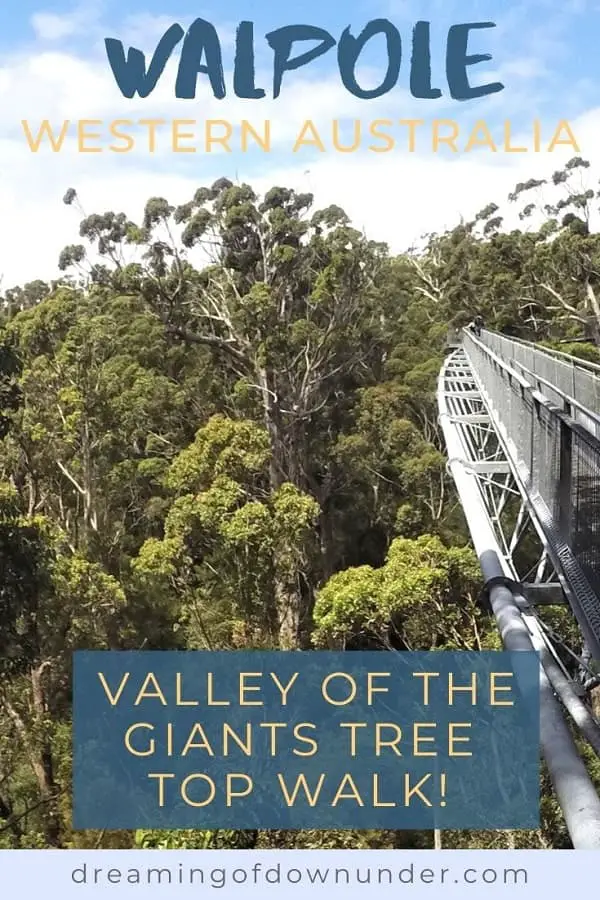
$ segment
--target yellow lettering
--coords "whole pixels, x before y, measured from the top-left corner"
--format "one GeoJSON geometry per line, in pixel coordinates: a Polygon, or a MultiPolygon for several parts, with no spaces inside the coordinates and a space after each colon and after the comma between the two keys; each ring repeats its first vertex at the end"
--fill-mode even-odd
{"type": "Polygon", "coordinates": [[[149,723],[136,723],[128,728],[125,734],[124,742],[127,749],[133,756],[142,757],[153,755],[155,751],[155,740],[152,738],[149,743],[150,745],[150,749],[143,751],[136,750],[131,744],[130,739],[133,732],[141,728],[149,729],[150,731],[154,731],[154,726],[149,723]]]}
{"type": "Polygon", "coordinates": [[[233,740],[247,756],[251,756],[252,738],[251,724],[246,722],[246,738],[244,742],[231,727],[228,723],[224,723],[223,730],[223,735],[224,755],[229,756],[229,750],[228,735],[230,735],[233,740]]]}
{"type": "Polygon", "coordinates": [[[394,138],[390,135],[383,132],[379,131],[379,126],[389,127],[393,127],[393,121],[389,119],[380,119],[371,122],[369,128],[370,133],[374,138],[383,140],[386,146],[382,147],[378,147],[371,144],[368,149],[371,151],[381,153],[393,150],[395,143],[394,138]]]}
{"type": "Polygon", "coordinates": [[[196,137],[193,132],[180,132],[180,127],[196,124],[195,120],[174,119],[172,123],[172,151],[178,153],[196,153],[198,149],[194,146],[181,146],[181,140],[192,140],[196,137]]]}
{"type": "Polygon", "coordinates": [[[464,152],[468,152],[475,147],[481,146],[485,146],[495,152],[498,150],[493,140],[486,122],[480,119],[475,125],[471,133],[464,152]]]}
{"type": "Polygon", "coordinates": [[[449,723],[448,730],[448,737],[449,757],[468,757],[472,756],[472,752],[468,751],[464,752],[454,750],[455,743],[470,743],[470,737],[460,736],[455,736],[454,730],[458,728],[471,728],[471,723],[449,723]]]}
{"type": "Polygon", "coordinates": [[[220,144],[228,152],[232,152],[228,142],[232,135],[233,131],[231,123],[225,120],[207,120],[205,124],[205,143],[207,152],[212,152],[212,144],[220,144]],[[215,127],[224,127],[226,133],[220,136],[212,134],[215,127]]]}
{"type": "Polygon", "coordinates": [[[171,773],[149,773],[148,776],[149,779],[158,779],[159,784],[158,787],[158,803],[159,807],[163,807],[165,805],[164,788],[164,783],[165,779],[170,779],[175,777],[175,775],[171,773]]]}
{"type": "Polygon", "coordinates": [[[325,778],[325,773],[321,774],[316,788],[314,794],[311,793],[304,774],[300,774],[296,780],[294,789],[291,795],[288,790],[283,775],[278,772],[277,777],[287,806],[293,806],[301,786],[310,806],[314,807],[318,800],[325,778]]]}
{"type": "Polygon", "coordinates": [[[437,727],[435,723],[414,723],[413,734],[413,755],[419,757],[438,756],[437,751],[421,751],[419,748],[420,742],[435,743],[435,737],[429,736],[424,736],[420,735],[419,730],[422,729],[431,728],[435,729],[437,727]]]}
{"type": "Polygon", "coordinates": [[[388,687],[381,686],[377,687],[373,684],[373,678],[390,678],[390,672],[367,672],[367,704],[372,706],[373,694],[378,693],[388,693],[389,691],[388,687]]]}
{"type": "Polygon", "coordinates": [[[215,700],[213,696],[214,684],[214,676],[212,672],[207,673],[207,706],[229,706],[231,702],[226,700],[222,701],[215,700]]]}
{"type": "Polygon", "coordinates": [[[85,142],[88,140],[101,140],[101,135],[96,132],[86,132],[86,126],[102,126],[102,120],[96,119],[92,120],[78,120],[77,127],[78,152],[82,153],[87,152],[102,152],[102,147],[92,147],[86,146],[85,142]]]}
{"type": "Polygon", "coordinates": [[[70,120],[64,120],[61,127],[58,137],[55,137],[53,130],[48,119],[43,119],[40,127],[35,138],[32,135],[28,121],[23,119],[21,122],[29,148],[33,152],[38,152],[42,141],[47,136],[53,152],[59,152],[66,138],[70,124],[70,120]]]}
{"type": "Polygon", "coordinates": [[[248,775],[241,773],[228,773],[226,777],[226,806],[231,807],[233,798],[242,798],[247,796],[253,791],[253,781],[248,775]],[[242,779],[246,784],[246,790],[233,790],[233,779],[242,779]]]}
{"type": "Polygon", "coordinates": [[[240,129],[241,145],[242,152],[247,152],[248,148],[248,134],[258,144],[263,151],[270,152],[271,148],[271,135],[270,120],[265,120],[263,126],[263,136],[259,135],[250,123],[246,120],[242,120],[240,129]]]}
{"type": "Polygon", "coordinates": [[[413,796],[417,795],[426,806],[431,807],[432,805],[428,798],[422,793],[421,788],[431,777],[430,773],[426,775],[411,789],[410,784],[411,778],[410,773],[406,773],[404,777],[405,793],[405,806],[409,806],[413,796]]]}
{"type": "Polygon", "coordinates": [[[333,131],[332,140],[334,148],[339,152],[346,153],[350,153],[354,152],[360,147],[361,135],[361,124],[360,120],[354,120],[353,125],[353,138],[350,146],[345,146],[341,143],[339,134],[340,130],[340,125],[339,120],[333,120],[332,125],[333,131]]]}
{"type": "Polygon", "coordinates": [[[271,729],[271,735],[270,748],[271,756],[277,756],[277,742],[276,737],[277,733],[277,729],[284,728],[286,727],[286,723],[260,723],[260,727],[269,728],[271,729]]]}
{"type": "Polygon", "coordinates": [[[182,757],[186,756],[190,749],[205,749],[211,757],[215,755],[203,728],[201,724],[197,722],[192,728],[181,754],[182,757]],[[194,740],[197,734],[200,739],[199,743],[194,740]]]}
{"type": "Polygon", "coordinates": [[[198,706],[200,701],[194,700],[188,701],[184,700],[182,695],[183,693],[182,674],[178,672],[176,675],[176,706],[198,706]]]}
{"type": "Polygon", "coordinates": [[[164,119],[140,119],[139,124],[148,128],[148,148],[149,152],[154,153],[156,149],[156,130],[158,126],[166,124],[164,119]]]}
{"type": "Polygon", "coordinates": [[[308,751],[301,751],[297,749],[294,749],[293,754],[300,756],[312,756],[319,751],[317,741],[309,737],[303,736],[299,733],[301,729],[316,729],[316,726],[312,723],[300,723],[295,726],[293,731],[294,737],[298,740],[311,745],[312,749],[308,751]]]}
{"type": "Polygon", "coordinates": [[[343,706],[353,701],[356,696],[357,690],[357,686],[355,681],[351,675],[341,672],[335,672],[337,673],[332,673],[325,678],[322,684],[322,694],[325,700],[332,705],[337,706],[343,706]],[[327,690],[329,683],[335,678],[342,678],[350,683],[351,695],[344,700],[336,701],[330,697],[327,690]]]}
{"type": "Polygon", "coordinates": [[[356,747],[356,731],[358,728],[362,728],[366,727],[366,723],[354,722],[348,723],[339,723],[339,728],[346,728],[350,729],[350,740],[351,756],[355,757],[357,752],[356,747]]]}
{"type": "Polygon", "coordinates": [[[364,807],[364,802],[362,799],[354,781],[350,774],[345,774],[341,781],[335,796],[331,804],[334,808],[341,799],[352,799],[356,801],[360,807],[364,807]],[[347,785],[351,794],[345,794],[343,793],[347,785]]]}
{"type": "Polygon", "coordinates": [[[373,775],[373,806],[376,808],[393,807],[397,806],[395,802],[384,802],[379,799],[380,795],[379,790],[379,776],[376,772],[373,775]]]}
{"type": "Polygon", "coordinates": [[[398,123],[402,126],[407,126],[409,131],[409,147],[408,145],[409,152],[414,152],[416,148],[416,128],[424,124],[424,120],[407,120],[401,119],[398,123]]]}
{"type": "Polygon", "coordinates": [[[447,144],[454,153],[459,152],[456,143],[459,133],[459,127],[457,122],[453,120],[448,120],[442,119],[433,121],[433,129],[432,146],[433,152],[438,152],[440,144],[447,144]],[[440,128],[444,126],[450,126],[452,130],[452,134],[448,136],[444,136],[440,135],[440,128]]]}
{"type": "Polygon", "coordinates": [[[293,147],[293,152],[297,152],[301,146],[307,145],[310,146],[316,146],[321,152],[325,152],[325,147],[316,128],[311,120],[306,120],[303,125],[293,147]],[[313,132],[311,137],[307,136],[309,132],[313,132]]]}
{"type": "Polygon", "coordinates": [[[287,706],[287,695],[292,686],[295,682],[298,677],[299,673],[295,672],[288,683],[285,687],[281,684],[276,673],[270,673],[272,679],[280,691],[282,698],[282,706],[287,706]]]}
{"type": "Polygon", "coordinates": [[[122,147],[111,144],[109,148],[112,152],[121,153],[129,152],[134,148],[135,144],[134,138],[130,135],[119,130],[119,126],[131,127],[133,124],[132,120],[126,119],[118,119],[110,122],[109,128],[109,132],[111,136],[116,138],[125,142],[125,146],[122,147]]]}
{"type": "Polygon", "coordinates": [[[476,673],[472,673],[471,678],[471,684],[467,686],[456,686],[454,683],[454,676],[451,671],[448,676],[448,704],[453,706],[455,693],[466,692],[471,694],[471,705],[476,705],[477,701],[477,684],[476,673]]]}
{"type": "Polygon", "coordinates": [[[262,706],[264,705],[263,701],[256,701],[246,700],[245,697],[246,692],[258,692],[262,689],[258,686],[246,685],[246,678],[250,678],[254,677],[261,678],[263,673],[249,672],[240,673],[239,680],[239,706],[262,706]]]}
{"type": "Polygon", "coordinates": [[[376,723],[376,734],[375,738],[376,750],[376,756],[380,756],[381,747],[391,747],[393,750],[395,755],[402,756],[401,752],[398,750],[397,745],[402,739],[402,730],[396,723],[376,723]],[[390,740],[384,740],[382,736],[383,729],[391,729],[395,734],[390,740]]]}
{"type": "Polygon", "coordinates": [[[181,794],[182,798],[186,804],[198,808],[209,805],[213,800],[216,794],[216,788],[213,780],[208,776],[203,773],[194,773],[185,778],[181,785],[181,794]],[[207,799],[200,801],[194,801],[190,799],[187,792],[187,788],[190,783],[201,780],[209,784],[209,795],[207,799]]]}
{"type": "Polygon", "coordinates": [[[414,672],[412,677],[419,678],[423,678],[423,702],[425,706],[429,705],[429,679],[435,677],[439,677],[440,673],[436,672],[414,672]]]}
{"type": "Polygon", "coordinates": [[[144,699],[159,699],[163,706],[167,706],[168,705],[167,701],[153,672],[149,672],[140,690],[134,703],[137,707],[144,699]],[[150,691],[149,686],[152,685],[154,689],[150,691]]]}
{"type": "Polygon", "coordinates": [[[508,153],[516,153],[527,152],[527,147],[513,147],[511,142],[512,138],[512,124],[510,120],[504,122],[504,150],[508,153]]]}
{"type": "Polygon", "coordinates": [[[104,674],[102,672],[98,672],[98,677],[102,685],[109,702],[112,706],[116,706],[129,679],[131,673],[127,672],[122,678],[119,687],[115,695],[113,695],[108,687],[104,674]]]}
{"type": "Polygon", "coordinates": [[[496,697],[496,693],[505,692],[511,693],[512,689],[512,685],[497,685],[496,680],[498,678],[507,678],[512,679],[514,673],[492,672],[490,675],[490,704],[493,706],[514,706],[514,700],[498,700],[496,697]]]}
{"type": "Polygon", "coordinates": [[[561,120],[558,124],[547,151],[551,152],[559,145],[566,145],[571,146],[576,153],[580,153],[580,148],[569,124],[567,120],[561,120]],[[561,136],[564,131],[566,133],[566,137],[562,138],[561,136]]]}

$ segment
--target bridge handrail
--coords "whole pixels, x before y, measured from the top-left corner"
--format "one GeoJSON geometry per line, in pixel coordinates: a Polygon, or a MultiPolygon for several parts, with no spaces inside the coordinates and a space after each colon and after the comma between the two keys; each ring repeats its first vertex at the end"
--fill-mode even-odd
{"type": "Polygon", "coordinates": [[[578,619],[589,645],[596,647],[596,654],[600,659],[600,441],[595,428],[596,418],[580,423],[576,410],[567,411],[547,397],[548,387],[541,393],[522,376],[516,378],[515,361],[507,362],[486,343],[486,334],[479,338],[466,329],[463,341],[463,347],[499,431],[506,439],[520,479],[530,497],[535,499],[537,517],[549,543],[560,556],[563,571],[577,597],[578,619]]]}
{"type": "Polygon", "coordinates": [[[516,365],[524,372],[538,382],[547,387],[551,388],[553,392],[560,396],[566,406],[579,411],[594,422],[600,429],[600,415],[590,410],[574,398],[559,389],[550,381],[542,376],[538,375],[525,367],[522,363],[516,362],[516,365]]]}
{"type": "Polygon", "coordinates": [[[479,339],[468,329],[462,329],[468,341],[473,342],[495,366],[508,375],[512,382],[517,382],[524,392],[527,392],[538,405],[542,405],[551,414],[558,418],[570,429],[580,431],[577,426],[583,424],[573,415],[577,411],[589,419],[593,424],[598,426],[598,432],[594,432],[584,425],[584,430],[588,432],[585,437],[588,443],[596,452],[600,453],[600,414],[592,411],[570,395],[560,390],[549,380],[528,369],[517,360],[511,361],[522,371],[520,372],[494,352],[489,346],[479,339]],[[541,392],[535,387],[537,383],[551,389],[563,401],[563,408],[559,407],[554,400],[541,392]],[[531,377],[530,381],[521,372],[531,377]]]}
{"type": "MultiPolygon", "coordinates": [[[[560,422],[568,418],[470,333],[472,360],[465,345],[446,358],[438,379],[438,406],[451,470],[488,589],[490,601],[506,650],[544,649],[546,643],[536,644],[535,620],[526,622],[511,589],[502,574],[511,572],[494,532],[492,522],[499,514],[497,504],[486,504],[481,486],[467,473],[468,461],[475,458],[493,458],[494,446],[488,447],[489,432],[477,450],[456,423],[472,414],[475,419],[480,406],[485,406],[494,422],[494,397],[503,405],[510,424],[513,418],[513,402],[530,416],[530,424],[533,430],[538,419],[532,400],[537,402],[551,420],[560,422]],[[486,382],[493,396],[486,398],[484,388],[486,382]],[[480,371],[476,372],[475,362],[480,363],[480,371]]],[[[583,734],[583,719],[571,706],[564,689],[562,671],[558,667],[559,680],[553,679],[553,668],[547,665],[548,653],[541,652],[540,729],[541,747],[575,849],[598,849],[600,845],[600,804],[595,788],[583,763],[561,711],[556,695],[569,711],[583,734]]],[[[498,442],[502,438],[494,424],[498,442]]],[[[600,442],[595,453],[600,457],[600,442]]]]}
{"type": "Polygon", "coordinates": [[[488,346],[467,329],[463,329],[463,333],[472,341],[482,349],[488,357],[492,359],[498,367],[505,371],[509,376],[517,381],[525,389],[534,390],[533,384],[528,381],[515,369],[505,360],[496,353],[488,346]]]}
{"type": "MultiPolygon", "coordinates": [[[[556,398],[563,403],[570,401],[579,414],[574,417],[586,416],[588,420],[582,424],[600,437],[600,426],[595,418],[600,412],[600,366],[597,370],[594,364],[584,365],[574,358],[562,353],[551,354],[531,343],[511,338],[492,331],[483,331],[477,339],[488,353],[492,352],[511,367],[526,371],[538,381],[543,380],[550,393],[550,400],[556,398]]],[[[466,328],[464,334],[470,339],[475,339],[475,335],[466,328]]]]}
{"type": "Polygon", "coordinates": [[[546,347],[524,339],[519,337],[503,335],[495,332],[486,332],[492,334],[498,334],[498,336],[508,341],[515,342],[533,349],[542,354],[559,357],[577,368],[588,369],[592,371],[600,377],[600,363],[596,363],[555,349],[546,347]]]}

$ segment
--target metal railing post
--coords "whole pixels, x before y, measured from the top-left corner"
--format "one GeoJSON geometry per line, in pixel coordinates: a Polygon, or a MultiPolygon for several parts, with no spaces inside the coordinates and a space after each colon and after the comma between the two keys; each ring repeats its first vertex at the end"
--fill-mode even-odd
{"type": "Polygon", "coordinates": [[[559,456],[558,508],[558,524],[561,537],[567,544],[571,544],[572,503],[572,431],[566,422],[560,420],[559,456]]]}

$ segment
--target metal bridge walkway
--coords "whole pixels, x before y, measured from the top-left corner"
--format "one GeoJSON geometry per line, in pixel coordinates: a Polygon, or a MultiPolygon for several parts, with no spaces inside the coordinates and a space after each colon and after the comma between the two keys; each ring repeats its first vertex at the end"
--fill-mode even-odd
{"type": "Polygon", "coordinates": [[[486,588],[506,650],[537,650],[541,663],[541,737],[542,749],[575,849],[600,849],[600,800],[578,752],[565,716],[569,715],[584,739],[600,757],[600,728],[590,709],[589,691],[596,683],[591,660],[600,660],[600,367],[484,330],[479,337],[465,329],[458,345],[446,358],[438,380],[438,407],[451,471],[480,563],[486,588]],[[539,606],[569,604],[582,636],[578,654],[563,646],[538,615],[539,606]]]}

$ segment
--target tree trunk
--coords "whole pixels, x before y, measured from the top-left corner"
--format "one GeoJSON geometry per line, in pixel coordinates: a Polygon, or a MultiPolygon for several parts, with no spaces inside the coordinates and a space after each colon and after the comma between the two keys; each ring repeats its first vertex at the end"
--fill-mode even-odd
{"type": "MultiPolygon", "coordinates": [[[[42,733],[38,759],[33,766],[39,785],[42,798],[45,802],[44,830],[47,843],[51,847],[60,847],[60,821],[58,807],[58,790],[54,775],[54,764],[50,740],[42,725],[42,733]]],[[[31,672],[33,708],[37,722],[42,723],[47,711],[42,682],[42,676],[46,665],[42,664],[31,672]]]]}
{"type": "Polygon", "coordinates": [[[301,601],[299,589],[290,585],[283,579],[275,579],[275,591],[279,628],[279,643],[282,650],[298,649],[301,611],[301,601]]]}
{"type": "Polygon", "coordinates": [[[600,722],[600,686],[593,688],[590,693],[592,713],[596,719],[600,722]]]}
{"type": "Polygon", "coordinates": [[[5,823],[3,830],[11,830],[17,846],[22,836],[22,831],[19,825],[18,820],[15,816],[11,800],[0,793],[0,819],[4,819],[5,823]]]}
{"type": "MultiPolygon", "coordinates": [[[[297,453],[301,453],[301,447],[292,447],[291,453],[286,452],[286,434],[288,430],[283,420],[279,406],[279,399],[275,391],[276,379],[273,374],[264,369],[258,369],[257,380],[262,392],[264,422],[269,435],[271,452],[269,476],[271,493],[277,491],[286,481],[301,489],[299,467],[295,465],[297,453]]],[[[274,563],[275,576],[274,581],[275,603],[279,626],[279,642],[281,649],[297,649],[299,644],[300,625],[303,618],[304,602],[298,579],[293,580],[277,574],[277,559],[274,563]]]]}
{"type": "Polygon", "coordinates": [[[585,285],[587,298],[592,311],[593,317],[591,322],[592,338],[595,345],[600,347],[600,303],[588,278],[585,285]]]}
{"type": "Polygon", "coordinates": [[[98,519],[95,504],[93,478],[93,472],[91,448],[89,421],[85,420],[82,438],[83,487],[84,518],[85,540],[88,541],[92,531],[97,533],[98,527],[98,519]]]}
{"type": "Polygon", "coordinates": [[[41,678],[48,664],[43,664],[31,670],[30,677],[32,689],[32,704],[36,725],[42,726],[40,740],[32,739],[25,723],[17,709],[5,699],[4,705],[18,732],[38,785],[41,802],[43,806],[44,835],[47,848],[61,848],[60,821],[58,806],[58,789],[55,781],[52,751],[49,738],[44,732],[43,722],[46,712],[46,706],[41,678]]]}

